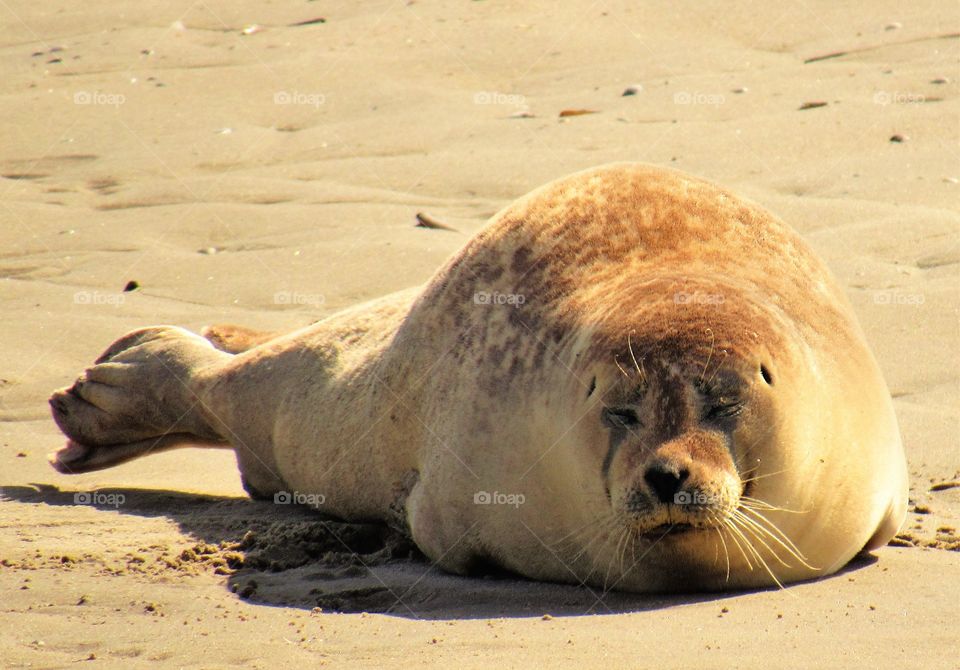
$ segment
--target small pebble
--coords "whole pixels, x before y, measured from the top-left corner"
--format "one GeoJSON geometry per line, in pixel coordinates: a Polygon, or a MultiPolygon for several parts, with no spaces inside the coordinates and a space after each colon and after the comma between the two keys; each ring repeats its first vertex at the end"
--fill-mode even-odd
{"type": "Polygon", "coordinates": [[[949,79],[945,77],[938,77],[933,79],[932,79],[930,83],[940,85],[949,83],[949,79]]]}
{"type": "Polygon", "coordinates": [[[257,24],[253,24],[244,28],[241,33],[244,35],[250,35],[255,34],[262,31],[263,27],[257,24]]]}
{"type": "Polygon", "coordinates": [[[884,30],[889,31],[900,29],[902,26],[902,24],[898,22],[892,22],[884,25],[884,30]]]}
{"type": "Polygon", "coordinates": [[[318,18],[310,19],[289,24],[287,24],[291,27],[297,27],[314,25],[319,24],[326,23],[326,19],[322,17],[316,17],[318,18]]]}
{"type": "Polygon", "coordinates": [[[739,87],[732,90],[733,94],[742,94],[748,92],[749,89],[746,87],[739,87]]]}
{"type": "Polygon", "coordinates": [[[553,620],[554,617],[552,615],[548,614],[544,614],[541,618],[542,620],[547,621],[553,620]]]}
{"type": "Polygon", "coordinates": [[[909,139],[907,136],[899,134],[893,134],[889,139],[890,142],[895,143],[901,143],[905,142],[909,139]]]}
{"type": "MultiPolygon", "coordinates": [[[[415,216],[417,222],[414,226],[419,227],[433,229],[438,229],[452,231],[456,231],[456,229],[423,212],[418,212],[415,216]]],[[[299,255],[298,251],[295,255],[299,255]]]]}
{"type": "Polygon", "coordinates": [[[599,113],[597,110],[583,109],[566,109],[559,112],[559,117],[563,118],[577,116],[593,114],[599,113]]]}
{"type": "Polygon", "coordinates": [[[131,280],[126,283],[123,289],[124,292],[129,292],[137,290],[139,287],[139,283],[135,280],[131,280]]]}
{"type": "Polygon", "coordinates": [[[632,96],[636,95],[643,90],[642,85],[636,84],[637,85],[632,85],[625,88],[622,93],[622,97],[632,96]]]}

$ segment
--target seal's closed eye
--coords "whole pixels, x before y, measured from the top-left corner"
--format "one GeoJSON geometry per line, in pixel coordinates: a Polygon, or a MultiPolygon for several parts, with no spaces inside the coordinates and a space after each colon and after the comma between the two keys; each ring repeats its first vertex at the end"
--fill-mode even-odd
{"type": "Polygon", "coordinates": [[[736,399],[730,399],[720,398],[715,403],[708,407],[704,417],[708,420],[714,420],[732,417],[740,414],[743,409],[743,403],[736,399]]]}
{"type": "Polygon", "coordinates": [[[604,408],[602,414],[603,421],[608,427],[629,429],[639,427],[641,423],[635,410],[628,407],[616,407],[612,408],[604,408]]]}

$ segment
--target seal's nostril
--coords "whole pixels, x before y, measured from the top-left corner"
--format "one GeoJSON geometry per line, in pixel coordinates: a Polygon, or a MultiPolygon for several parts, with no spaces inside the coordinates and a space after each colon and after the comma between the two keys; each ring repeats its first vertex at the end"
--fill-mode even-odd
{"type": "Polygon", "coordinates": [[[657,498],[662,503],[673,503],[680,488],[689,475],[689,471],[685,468],[678,471],[670,469],[661,464],[657,464],[649,467],[644,475],[645,480],[657,498]]]}

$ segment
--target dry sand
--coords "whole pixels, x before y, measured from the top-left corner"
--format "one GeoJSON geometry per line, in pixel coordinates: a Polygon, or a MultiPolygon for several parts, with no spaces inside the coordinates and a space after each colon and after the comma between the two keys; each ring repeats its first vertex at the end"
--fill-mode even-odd
{"type": "Polygon", "coordinates": [[[0,486],[0,668],[161,667],[550,667],[958,667],[960,488],[940,484],[960,481],[958,285],[960,177],[957,4],[938,2],[663,3],[657,11],[617,2],[530,3],[278,2],[19,2],[0,3],[0,351],[0,486]],[[298,327],[347,305],[421,282],[499,207],[550,178],[613,160],[638,160],[683,169],[725,184],[762,203],[798,228],[845,284],[894,395],[912,473],[911,511],[901,539],[835,577],[779,591],[647,598],[511,580],[454,579],[409,556],[411,548],[376,528],[323,524],[299,509],[245,500],[230,453],[192,450],[163,454],[109,471],[70,478],[50,470],[44,456],[63,444],[44,401],[122,332],[145,324],[170,323],[193,328],[223,320],[271,330],[298,327]],[[427,211],[459,232],[414,227],[417,211],[427,211]],[[74,504],[75,492],[97,492],[99,505],[74,504]],[[562,110],[595,110],[594,114],[560,117],[562,110]]]}

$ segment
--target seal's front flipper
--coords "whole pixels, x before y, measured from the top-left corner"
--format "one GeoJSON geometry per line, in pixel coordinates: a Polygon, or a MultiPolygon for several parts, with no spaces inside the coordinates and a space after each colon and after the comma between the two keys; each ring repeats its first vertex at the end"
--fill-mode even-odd
{"type": "Polygon", "coordinates": [[[202,336],[208,340],[219,350],[232,354],[236,354],[244,352],[279,336],[280,333],[258,331],[240,326],[224,324],[203,327],[201,331],[202,336]]]}

